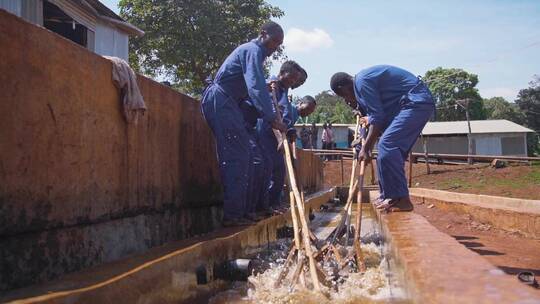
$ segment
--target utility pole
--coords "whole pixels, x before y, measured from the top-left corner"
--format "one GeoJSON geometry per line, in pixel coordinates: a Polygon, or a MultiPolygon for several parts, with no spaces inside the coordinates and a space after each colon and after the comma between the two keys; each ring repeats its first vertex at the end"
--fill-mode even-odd
{"type": "Polygon", "coordinates": [[[471,101],[471,100],[467,98],[466,99],[456,100],[456,105],[458,105],[462,107],[466,112],[466,116],[468,127],[468,156],[469,154],[468,160],[468,164],[470,165],[474,164],[471,156],[473,152],[472,153],[473,148],[472,143],[472,139],[469,110],[471,101]]]}

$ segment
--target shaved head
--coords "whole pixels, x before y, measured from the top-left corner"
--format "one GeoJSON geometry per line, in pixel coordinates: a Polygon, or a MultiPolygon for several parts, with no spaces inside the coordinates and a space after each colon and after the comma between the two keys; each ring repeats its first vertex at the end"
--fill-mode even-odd
{"type": "Polygon", "coordinates": [[[261,28],[261,31],[265,31],[267,33],[272,36],[281,35],[285,34],[284,33],[283,30],[279,24],[275,22],[271,21],[267,21],[261,28]]]}

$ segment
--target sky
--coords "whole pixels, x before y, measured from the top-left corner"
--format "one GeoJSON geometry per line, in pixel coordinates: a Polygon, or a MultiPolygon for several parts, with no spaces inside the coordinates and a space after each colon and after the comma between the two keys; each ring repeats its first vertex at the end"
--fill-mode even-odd
{"type": "MultiPolygon", "coordinates": [[[[444,68],[460,68],[479,76],[478,88],[482,97],[487,98],[501,96],[513,102],[519,90],[527,87],[535,74],[540,76],[540,0],[453,0],[400,1],[396,0],[375,1],[353,0],[328,1],[320,0],[270,0],[270,4],[277,6],[285,12],[285,16],[276,20],[285,30],[285,51],[289,59],[295,60],[307,70],[309,76],[305,84],[291,92],[295,96],[314,95],[329,88],[329,79],[336,72],[358,73],[361,69],[378,64],[390,64],[404,68],[417,75],[424,75],[426,71],[440,66],[444,68]]],[[[107,6],[118,13],[117,0],[100,0],[107,6]]],[[[273,65],[272,72],[276,73],[279,69],[279,63],[273,65]]]]}

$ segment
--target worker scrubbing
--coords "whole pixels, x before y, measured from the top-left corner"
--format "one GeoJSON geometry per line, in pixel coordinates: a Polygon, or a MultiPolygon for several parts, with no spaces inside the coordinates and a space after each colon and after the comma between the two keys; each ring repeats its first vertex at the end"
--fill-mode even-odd
{"type": "Polygon", "coordinates": [[[380,197],[375,204],[380,209],[388,211],[411,211],[413,206],[410,200],[404,168],[404,161],[427,122],[434,112],[435,106],[433,98],[429,90],[420,78],[405,70],[394,66],[386,65],[377,65],[363,70],[353,77],[346,73],[340,72],[333,75],[330,82],[332,90],[339,96],[345,99],[348,105],[366,114],[370,126],[365,144],[361,148],[358,155],[360,161],[370,159],[370,154],[377,139],[380,135],[377,158],[377,167],[380,190],[380,197]]]}

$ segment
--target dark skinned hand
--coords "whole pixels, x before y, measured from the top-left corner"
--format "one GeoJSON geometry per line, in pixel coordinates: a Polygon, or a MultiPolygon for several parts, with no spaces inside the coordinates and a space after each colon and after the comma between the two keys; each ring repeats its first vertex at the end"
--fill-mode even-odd
{"type": "Polygon", "coordinates": [[[287,129],[287,125],[284,123],[280,121],[276,118],[271,124],[272,128],[278,130],[282,132],[285,132],[287,129]]]}

